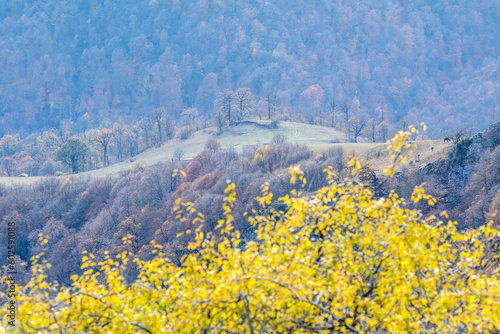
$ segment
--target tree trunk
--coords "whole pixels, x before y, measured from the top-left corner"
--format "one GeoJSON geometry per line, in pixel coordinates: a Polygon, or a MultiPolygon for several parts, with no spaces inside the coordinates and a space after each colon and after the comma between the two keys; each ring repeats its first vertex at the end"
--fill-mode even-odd
{"type": "Polygon", "coordinates": [[[78,170],[76,161],[76,157],[72,156],[71,158],[71,162],[72,172],[74,174],[78,173],[78,170]]]}
{"type": "Polygon", "coordinates": [[[107,146],[109,145],[103,145],[103,154],[104,166],[107,166],[108,165],[107,152],[107,146]]]}
{"type": "Polygon", "coordinates": [[[162,142],[162,136],[161,125],[161,121],[158,121],[158,125],[159,139],[159,146],[161,146],[162,142]]]}

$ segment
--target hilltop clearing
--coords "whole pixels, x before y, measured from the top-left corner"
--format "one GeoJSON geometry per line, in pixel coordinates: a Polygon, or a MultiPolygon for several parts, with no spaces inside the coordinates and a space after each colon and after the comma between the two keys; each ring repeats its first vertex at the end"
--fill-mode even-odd
{"type": "MultiPolygon", "coordinates": [[[[247,146],[258,146],[271,144],[274,136],[278,134],[284,135],[289,143],[304,144],[310,147],[315,154],[339,145],[347,153],[353,151],[360,157],[361,162],[370,164],[370,168],[381,169],[387,165],[386,143],[349,143],[346,135],[334,129],[322,126],[291,122],[280,122],[274,129],[269,121],[245,121],[236,125],[225,127],[220,132],[215,128],[208,128],[196,132],[189,138],[183,141],[177,138],[166,143],[160,147],[150,149],[125,161],[99,169],[78,174],[79,176],[99,177],[114,175],[133,168],[138,165],[151,166],[159,162],[171,161],[175,150],[180,148],[184,153],[183,159],[191,159],[203,150],[206,143],[212,139],[219,140],[225,149],[232,148],[239,150],[247,146]]],[[[418,160],[415,164],[432,162],[446,155],[449,145],[439,140],[417,141],[417,147],[413,157],[418,160]]],[[[8,186],[17,185],[30,185],[45,178],[41,176],[33,177],[0,177],[0,183],[8,186]]]]}

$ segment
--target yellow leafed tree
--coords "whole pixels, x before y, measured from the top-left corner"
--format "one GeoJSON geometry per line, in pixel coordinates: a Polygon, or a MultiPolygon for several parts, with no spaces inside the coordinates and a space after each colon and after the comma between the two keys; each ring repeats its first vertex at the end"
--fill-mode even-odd
{"type": "MultiPolygon", "coordinates": [[[[150,261],[130,259],[127,253],[96,263],[93,254],[83,254],[83,275],[73,277],[74,283],[69,289],[46,281],[43,260],[33,266],[33,279],[21,290],[19,321],[15,330],[28,333],[337,333],[498,333],[500,326],[499,231],[491,226],[460,233],[452,222],[443,222],[437,217],[423,217],[419,211],[406,209],[403,199],[392,193],[386,198],[375,198],[373,190],[347,182],[337,183],[332,169],[327,169],[330,182],[312,196],[294,191],[280,200],[288,206],[284,212],[271,211],[266,217],[256,214],[249,218],[255,227],[256,240],[242,240],[238,231],[234,230],[231,212],[236,196],[235,186],[230,182],[226,190],[225,219],[219,221],[217,230],[207,235],[201,233],[202,213],[193,222],[191,252],[184,257],[180,266],[173,265],[158,244],[154,246],[157,255],[150,261]],[[123,270],[132,260],[140,269],[139,277],[133,284],[126,284],[123,270]]],[[[409,141],[412,130],[400,133],[389,143],[394,155],[393,165],[384,172],[390,176],[411,149],[409,141]]],[[[418,187],[411,198],[415,202],[424,200],[431,206],[435,200],[418,187]]],[[[262,195],[256,199],[265,208],[271,203],[272,198],[267,185],[263,185],[262,195]]],[[[305,177],[298,167],[290,167],[291,182],[306,182],[305,177]]],[[[185,210],[192,211],[191,203],[178,207],[179,216],[185,210]]],[[[354,159],[350,164],[354,175],[361,165],[354,159]]]]}

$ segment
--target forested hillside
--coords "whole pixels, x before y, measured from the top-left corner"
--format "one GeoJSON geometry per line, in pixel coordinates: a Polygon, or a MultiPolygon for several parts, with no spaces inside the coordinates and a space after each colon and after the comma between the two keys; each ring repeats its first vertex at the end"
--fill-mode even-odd
{"type": "MultiPolygon", "coordinates": [[[[126,174],[117,182],[91,183],[79,199],[83,205],[74,205],[74,217],[101,207],[98,219],[90,225],[81,227],[79,235],[68,238],[67,223],[54,218],[32,238],[40,253],[31,260],[33,277],[18,293],[19,320],[0,321],[0,328],[19,333],[200,333],[356,333],[498,333],[500,326],[500,231],[492,224],[465,231],[457,230],[456,223],[446,220],[446,213],[434,216],[407,206],[433,207],[437,200],[418,185],[411,192],[411,197],[405,200],[392,191],[385,197],[377,197],[368,182],[360,183],[369,174],[356,158],[347,158],[345,167],[338,164],[339,152],[332,152],[323,179],[316,175],[321,164],[308,162],[305,147],[258,148],[252,160],[244,156],[238,159],[239,169],[251,173],[239,176],[238,185],[217,176],[217,171],[235,161],[234,153],[204,152],[187,165],[185,174],[174,170],[172,175],[154,170],[144,176],[140,170],[126,174]],[[148,204],[138,212],[136,192],[131,196],[132,184],[150,178],[146,190],[151,204],[164,202],[153,216],[148,204]],[[173,242],[163,246],[153,242],[140,247],[139,238],[158,227],[154,237],[162,243],[172,233],[179,231],[173,242]],[[70,277],[71,287],[61,280],[61,267],[76,265],[81,269],[70,277]],[[171,207],[172,221],[163,223],[153,218],[167,214],[165,207],[171,207]],[[294,165],[282,172],[281,166],[306,158],[303,168],[294,165]],[[115,226],[117,214],[136,213],[115,226]],[[76,246],[85,242],[88,249],[80,257],[76,246]],[[108,205],[119,198],[122,211],[108,205]],[[269,181],[257,186],[261,176],[266,176],[269,181]],[[118,230],[112,240],[109,225],[118,230]],[[248,214],[240,215],[243,206],[248,214]],[[149,221],[148,229],[142,222],[149,221]]],[[[396,166],[408,160],[414,128],[399,132],[389,143],[392,164],[383,171],[383,180],[374,190],[398,171],[396,166]]],[[[86,184],[69,181],[52,187],[47,193],[69,194],[86,184]]],[[[1,280],[15,287],[11,277],[1,280]]],[[[27,218],[15,217],[18,223],[27,218]]],[[[66,196],[68,203],[76,197],[66,196]]]]}
{"type": "MultiPolygon", "coordinates": [[[[377,198],[388,197],[394,188],[404,198],[410,199],[414,188],[424,183],[426,191],[438,200],[432,207],[423,202],[414,207],[408,202],[409,208],[417,208],[427,215],[440,213],[446,209],[450,218],[457,221],[459,230],[484,226],[489,221],[500,222],[494,211],[500,209],[500,123],[496,123],[486,131],[471,138],[465,137],[454,145],[449,154],[437,161],[419,166],[406,165],[391,179],[384,181],[383,170],[376,170],[368,164],[362,166],[356,175],[351,175],[348,165],[349,156],[357,156],[356,151],[346,152],[339,146],[314,155],[308,147],[295,145],[286,142],[264,147],[248,147],[240,151],[211,145],[190,161],[182,160],[161,163],[146,168],[138,164],[133,169],[111,177],[94,178],[75,176],[46,178],[32,186],[0,187],[0,223],[5,227],[8,222],[15,221],[18,227],[18,255],[25,262],[42,250],[37,243],[39,232],[50,237],[46,256],[52,267],[48,272],[50,279],[55,279],[64,284],[69,284],[71,274],[79,272],[81,251],[90,251],[101,260],[108,250],[113,256],[124,250],[121,238],[129,236],[131,244],[125,248],[135,257],[148,258],[151,249],[148,243],[152,240],[164,246],[172,261],[177,262],[187,251],[187,243],[193,239],[177,236],[192,228],[177,215],[178,201],[191,204],[194,209],[204,214],[203,233],[213,232],[224,213],[222,206],[227,179],[231,180],[238,189],[238,196],[233,208],[234,226],[240,231],[243,242],[255,240],[255,233],[244,212],[268,213],[260,209],[255,197],[261,193],[261,186],[267,183],[268,190],[274,194],[269,207],[281,211],[284,203],[278,199],[294,189],[312,195],[328,181],[324,170],[331,166],[339,182],[346,178],[355,183],[363,183],[367,188],[376,189],[377,198]],[[292,165],[299,165],[308,183],[299,187],[289,183],[288,168],[292,165]]],[[[195,219],[194,215],[187,210],[185,219],[195,219]]],[[[7,249],[0,249],[0,257],[6,256],[7,249]]],[[[1,231],[0,236],[6,238],[6,228],[1,231]]],[[[129,279],[137,273],[128,271],[129,279]]]]}
{"type": "MultiPolygon", "coordinates": [[[[244,240],[254,240],[254,234],[243,212],[258,208],[254,197],[261,193],[261,185],[266,182],[277,197],[284,195],[294,186],[289,183],[287,168],[292,164],[300,164],[309,181],[305,189],[309,192],[319,189],[327,180],[323,169],[331,166],[347,177],[343,149],[334,149],[325,154],[326,159],[316,161],[308,147],[284,144],[272,147],[248,148],[240,154],[232,150],[205,150],[189,162],[181,161],[160,163],[146,169],[140,166],[117,177],[91,179],[74,176],[67,178],[47,178],[33,187],[0,188],[0,215],[3,227],[10,221],[15,221],[18,227],[18,255],[22,261],[27,261],[41,250],[38,245],[38,233],[50,236],[50,248],[47,252],[47,258],[53,266],[50,272],[50,278],[69,285],[71,274],[79,272],[81,252],[87,250],[101,257],[107,251],[116,254],[123,250],[121,237],[132,236],[131,252],[140,257],[150,254],[149,242],[154,239],[159,244],[168,245],[173,260],[178,261],[186,252],[187,243],[190,239],[177,238],[177,234],[191,228],[177,217],[175,208],[177,200],[193,203],[194,208],[205,214],[205,232],[211,232],[223,216],[222,204],[227,180],[231,179],[240,190],[234,213],[236,226],[242,233],[244,240]],[[179,170],[185,170],[184,176],[179,170]]],[[[0,248],[1,257],[8,250],[0,248]]],[[[23,279],[29,279],[27,275],[19,275],[23,279]]]]}
{"type": "Polygon", "coordinates": [[[65,126],[82,133],[87,127],[110,126],[116,121],[133,124],[159,106],[165,108],[174,121],[187,108],[197,108],[201,119],[212,119],[215,96],[226,89],[249,88],[257,99],[255,114],[266,115],[266,101],[275,100],[277,114],[282,118],[327,124],[335,111],[353,117],[368,117],[394,125],[426,122],[432,125],[428,132],[433,138],[463,127],[484,129],[499,117],[499,84],[500,6],[497,0],[444,1],[338,1],[273,1],[161,0],[122,2],[86,0],[74,1],[2,1],[0,5],[0,67],[0,135],[19,133],[23,136],[43,130],[65,126]]]}

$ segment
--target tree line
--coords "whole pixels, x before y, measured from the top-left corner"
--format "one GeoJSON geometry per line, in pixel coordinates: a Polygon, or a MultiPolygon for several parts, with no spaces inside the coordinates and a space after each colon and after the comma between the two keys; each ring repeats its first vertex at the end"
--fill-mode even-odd
{"type": "MultiPolygon", "coordinates": [[[[117,123],[107,127],[94,127],[87,113],[82,117],[84,121],[79,124],[69,121],[63,122],[60,128],[53,128],[40,134],[34,133],[22,139],[19,135],[5,135],[0,140],[0,176],[14,176],[22,174],[33,175],[53,175],[57,173],[75,173],[95,169],[128,159],[152,147],[157,147],[170,140],[186,140],[196,131],[215,125],[220,132],[225,126],[230,126],[247,119],[265,119],[279,121],[295,120],[287,115],[275,94],[268,94],[260,111],[253,93],[247,88],[239,88],[234,91],[226,90],[219,93],[214,103],[214,110],[212,119],[203,116],[197,108],[187,108],[176,119],[164,108],[158,108],[144,115],[143,119],[132,125],[117,123]]],[[[299,117],[296,121],[332,127],[346,133],[354,143],[361,137],[373,142],[384,141],[400,127],[405,128],[408,122],[407,117],[395,127],[386,121],[386,115],[382,110],[376,118],[369,118],[367,114],[359,111],[359,103],[333,100],[326,109],[317,107],[317,113],[311,114],[309,118],[299,117]]],[[[178,159],[183,158],[179,150],[174,158],[178,159]]],[[[311,95],[317,94],[316,90],[312,88],[311,95]]]]}

